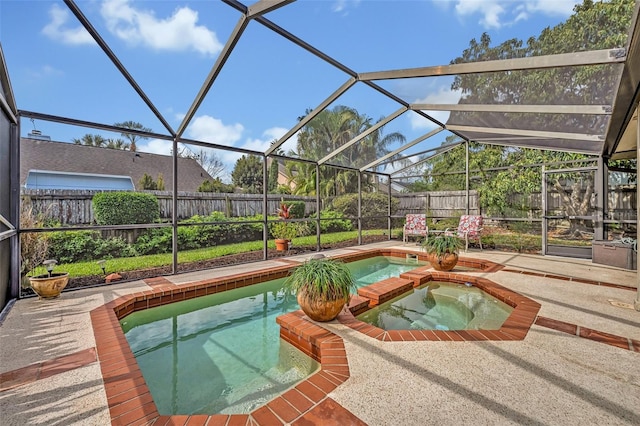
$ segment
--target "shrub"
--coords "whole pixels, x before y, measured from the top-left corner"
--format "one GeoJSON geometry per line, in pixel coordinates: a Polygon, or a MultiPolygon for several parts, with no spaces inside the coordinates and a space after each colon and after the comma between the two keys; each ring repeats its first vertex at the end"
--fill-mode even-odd
{"type": "MultiPolygon", "coordinates": [[[[369,220],[368,224],[373,227],[382,228],[387,228],[387,221],[386,217],[388,213],[387,207],[388,203],[388,195],[381,193],[362,193],[362,217],[380,217],[379,219],[369,220]]],[[[357,217],[358,213],[358,198],[357,194],[350,194],[341,196],[335,198],[332,203],[333,209],[341,213],[347,217],[357,217]]],[[[391,215],[395,214],[399,205],[399,199],[391,197],[391,215]]]]}
{"type": "Polygon", "coordinates": [[[137,255],[135,250],[121,238],[102,238],[100,232],[96,231],[57,231],[50,234],[49,242],[49,253],[51,257],[56,259],[61,263],[72,263],[82,261],[90,261],[96,259],[108,259],[116,257],[128,257],[137,255]]]}
{"type": "MultiPolygon", "coordinates": [[[[204,224],[208,222],[217,222],[228,221],[235,222],[251,220],[262,221],[261,215],[243,218],[227,218],[222,212],[213,212],[207,216],[196,215],[182,222],[191,226],[178,226],[178,250],[184,250],[195,249],[238,242],[258,240],[262,238],[262,223],[256,223],[204,224]]],[[[165,228],[154,228],[146,230],[137,240],[134,247],[141,254],[169,253],[172,248],[172,230],[169,226],[165,228]]]]}
{"type": "Polygon", "coordinates": [[[289,207],[289,209],[290,217],[299,219],[305,217],[305,202],[301,201],[288,201],[284,203],[289,207]]]}
{"type": "Polygon", "coordinates": [[[321,220],[320,225],[321,229],[321,233],[331,233],[336,232],[351,231],[353,228],[352,222],[350,220],[344,219],[344,215],[340,212],[329,209],[325,209],[321,211],[320,216],[321,220]]]}
{"type": "Polygon", "coordinates": [[[152,223],[159,219],[159,207],[156,197],[152,194],[132,192],[104,192],[95,194],[92,201],[96,222],[101,225],[112,225],[152,223]]]}

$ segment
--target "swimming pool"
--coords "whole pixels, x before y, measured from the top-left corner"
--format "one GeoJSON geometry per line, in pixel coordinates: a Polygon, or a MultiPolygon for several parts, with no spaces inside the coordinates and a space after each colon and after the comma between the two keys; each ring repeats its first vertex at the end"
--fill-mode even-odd
{"type": "MultiPolygon", "coordinates": [[[[294,296],[286,294],[283,288],[284,278],[139,311],[121,319],[121,325],[152,395],[160,414],[177,414],[248,413],[317,370],[320,365],[278,337],[280,330],[275,320],[277,316],[299,309],[294,296]]],[[[407,261],[401,258],[378,256],[348,263],[359,288],[423,265],[423,262],[407,261]]]]}
{"type": "Polygon", "coordinates": [[[469,283],[465,284],[440,281],[430,281],[425,284],[414,289],[411,293],[402,295],[381,304],[357,316],[358,320],[386,330],[494,330],[499,329],[512,312],[513,308],[469,283]]]}

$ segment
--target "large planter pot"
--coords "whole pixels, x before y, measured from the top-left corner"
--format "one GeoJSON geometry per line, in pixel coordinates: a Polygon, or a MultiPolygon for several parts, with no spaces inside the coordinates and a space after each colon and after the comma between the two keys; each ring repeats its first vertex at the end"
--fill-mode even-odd
{"type": "Polygon", "coordinates": [[[439,257],[433,255],[429,256],[429,261],[432,267],[438,271],[449,271],[453,269],[456,265],[459,257],[457,253],[447,253],[439,257]]]}
{"type": "Polygon", "coordinates": [[[60,293],[67,285],[69,278],[69,273],[53,273],[49,276],[48,274],[34,277],[29,277],[29,280],[31,287],[38,296],[42,299],[51,299],[59,297],[60,293]]]}
{"type": "Polygon", "coordinates": [[[275,239],[276,250],[279,251],[287,251],[289,246],[290,241],[286,239],[275,239]]]}
{"type": "Polygon", "coordinates": [[[344,298],[335,300],[312,300],[307,297],[307,293],[303,290],[300,290],[297,295],[297,301],[304,313],[312,320],[320,322],[326,322],[331,321],[336,318],[343,308],[348,302],[348,298],[344,298]]]}

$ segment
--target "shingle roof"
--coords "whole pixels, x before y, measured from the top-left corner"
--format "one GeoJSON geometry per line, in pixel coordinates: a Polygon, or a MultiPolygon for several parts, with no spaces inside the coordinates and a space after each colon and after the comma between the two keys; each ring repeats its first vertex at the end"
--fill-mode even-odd
{"type": "MultiPolygon", "coordinates": [[[[45,141],[26,138],[21,138],[21,152],[20,183],[24,186],[29,170],[36,170],[128,176],[132,177],[136,189],[141,189],[138,184],[145,173],[157,181],[158,175],[162,173],[166,190],[171,190],[172,172],[172,157],[163,155],[87,146],[70,143],[45,141]]],[[[213,179],[194,159],[178,158],[178,191],[196,191],[200,184],[206,179],[213,179]]]]}

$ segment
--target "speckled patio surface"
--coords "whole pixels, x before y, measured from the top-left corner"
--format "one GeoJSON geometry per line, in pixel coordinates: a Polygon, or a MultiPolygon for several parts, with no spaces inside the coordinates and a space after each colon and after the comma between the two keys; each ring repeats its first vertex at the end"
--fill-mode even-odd
{"type": "MultiPolygon", "coordinates": [[[[505,268],[492,272],[464,272],[477,278],[486,278],[541,305],[537,317],[522,340],[458,340],[384,341],[367,335],[338,321],[306,328],[332,353],[323,375],[289,390],[283,397],[247,416],[154,416],[145,411],[151,395],[119,393],[113,382],[114,370],[105,370],[110,361],[103,347],[111,342],[96,324],[95,311],[133,294],[172,287],[188,286],[201,281],[259,270],[277,270],[308,258],[301,256],[64,293],[59,300],[18,300],[0,326],[0,417],[2,425],[215,424],[364,424],[368,425],[484,424],[640,424],[640,314],[631,308],[636,294],[637,272],[593,264],[586,260],[474,250],[462,255],[503,264],[505,268]]],[[[327,256],[354,253],[376,247],[396,247],[403,250],[419,250],[415,245],[391,242],[326,252],[327,256]]]]}

